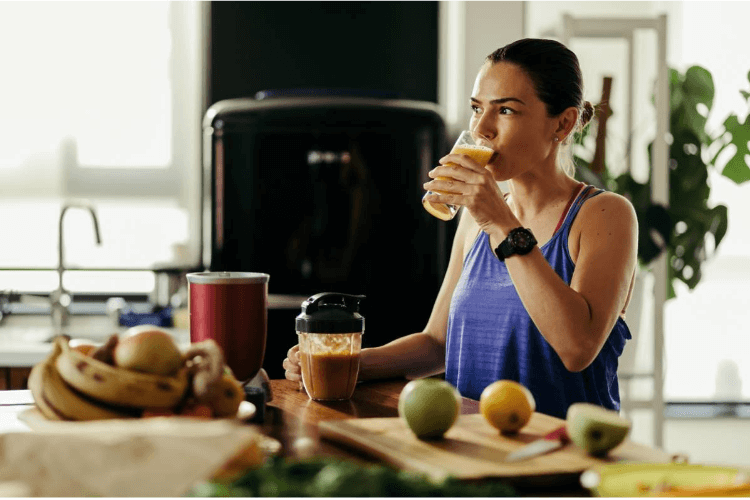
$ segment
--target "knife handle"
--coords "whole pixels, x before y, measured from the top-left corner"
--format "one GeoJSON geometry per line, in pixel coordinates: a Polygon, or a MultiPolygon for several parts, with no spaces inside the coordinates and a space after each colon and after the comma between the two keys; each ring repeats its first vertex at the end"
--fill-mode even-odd
{"type": "Polygon", "coordinates": [[[544,440],[558,440],[562,443],[567,443],[571,441],[567,433],[565,424],[544,436],[544,440]]]}

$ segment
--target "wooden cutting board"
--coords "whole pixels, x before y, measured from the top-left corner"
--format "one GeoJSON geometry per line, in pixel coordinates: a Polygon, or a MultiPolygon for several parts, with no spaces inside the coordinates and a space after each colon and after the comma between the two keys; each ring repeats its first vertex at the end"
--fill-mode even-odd
{"type": "Polygon", "coordinates": [[[462,479],[475,479],[487,477],[512,478],[564,475],[582,472],[592,467],[614,461],[669,462],[671,457],[662,451],[626,440],[603,459],[594,458],[570,442],[562,448],[524,461],[505,463],[505,458],[508,454],[564,425],[563,420],[535,412],[529,423],[516,435],[502,435],[486,421],[481,414],[462,415],[441,440],[419,440],[400,418],[365,418],[323,421],[318,424],[321,437],[348,445],[403,469],[424,473],[437,480],[442,479],[449,475],[462,479]]]}

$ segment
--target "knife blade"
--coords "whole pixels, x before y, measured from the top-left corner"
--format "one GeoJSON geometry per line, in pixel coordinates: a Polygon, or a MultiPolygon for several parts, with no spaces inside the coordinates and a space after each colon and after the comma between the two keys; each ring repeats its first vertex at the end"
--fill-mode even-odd
{"type": "Polygon", "coordinates": [[[553,451],[562,447],[570,441],[566,431],[566,427],[563,425],[539,439],[509,454],[505,459],[506,462],[515,462],[535,457],[553,451]]]}

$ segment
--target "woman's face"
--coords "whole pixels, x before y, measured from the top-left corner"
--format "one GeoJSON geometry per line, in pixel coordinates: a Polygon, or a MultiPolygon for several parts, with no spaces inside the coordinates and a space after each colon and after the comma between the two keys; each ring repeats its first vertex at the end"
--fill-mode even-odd
{"type": "Polygon", "coordinates": [[[548,116],[545,105],[538,97],[530,79],[520,67],[514,64],[505,62],[494,63],[486,62],[481,69],[476,79],[471,99],[472,115],[470,127],[475,139],[485,143],[498,153],[493,161],[487,167],[497,181],[504,181],[536,169],[538,165],[544,164],[554,166],[556,153],[555,132],[560,122],[548,116]]]}

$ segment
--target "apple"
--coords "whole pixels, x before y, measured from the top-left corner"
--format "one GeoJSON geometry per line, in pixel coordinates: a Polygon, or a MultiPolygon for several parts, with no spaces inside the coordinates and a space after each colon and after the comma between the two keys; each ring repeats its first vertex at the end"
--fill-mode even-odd
{"type": "Polygon", "coordinates": [[[174,375],[184,363],[183,357],[173,338],[167,331],[153,325],[142,325],[128,329],[120,339],[115,348],[113,354],[115,366],[135,371],[160,375],[174,375]]]}
{"type": "Polygon", "coordinates": [[[627,436],[631,427],[631,422],[614,411],[589,403],[575,403],[569,407],[566,418],[567,433],[574,444],[595,456],[603,456],[621,443],[627,436]]]}
{"type": "Polygon", "coordinates": [[[461,407],[461,396],[457,389],[452,385],[444,380],[429,378],[410,381],[400,393],[398,405],[398,413],[415,435],[421,439],[440,439],[457,420],[461,407]]]}

